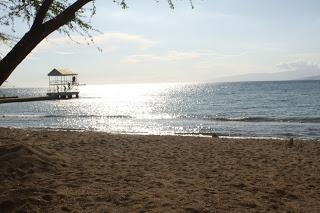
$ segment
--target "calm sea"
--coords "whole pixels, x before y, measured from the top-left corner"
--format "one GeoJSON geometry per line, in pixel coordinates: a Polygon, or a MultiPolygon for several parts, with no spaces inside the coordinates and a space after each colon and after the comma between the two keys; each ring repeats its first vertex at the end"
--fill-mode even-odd
{"type": "MultiPolygon", "coordinates": [[[[161,134],[197,134],[216,133],[220,135],[236,137],[276,137],[280,138],[295,137],[314,139],[320,139],[320,81],[290,81],[286,82],[252,82],[230,83],[196,84],[148,84],[81,86],[79,99],[20,103],[0,104],[0,126],[50,128],[101,131],[116,133],[161,134]]],[[[19,88],[1,88],[0,94],[24,96],[37,96],[45,95],[46,88],[23,89],[19,88]]]]}

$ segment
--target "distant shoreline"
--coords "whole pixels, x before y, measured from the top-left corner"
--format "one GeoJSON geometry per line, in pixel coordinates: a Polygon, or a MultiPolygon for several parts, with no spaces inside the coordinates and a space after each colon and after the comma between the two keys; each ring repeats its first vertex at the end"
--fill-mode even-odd
{"type": "MultiPolygon", "coordinates": [[[[229,81],[223,81],[215,80],[217,81],[199,82],[168,82],[140,83],[108,83],[100,84],[102,83],[97,84],[93,84],[79,85],[82,86],[91,86],[116,85],[141,85],[156,84],[154,85],[161,84],[192,84],[190,85],[197,84],[207,84],[226,83],[240,83],[253,82],[251,83],[258,82],[301,82],[311,81],[310,82],[320,81],[320,79],[295,79],[293,80],[249,80],[229,81]]],[[[48,87],[49,86],[42,85],[37,87],[31,86],[6,86],[0,87],[0,92],[1,90],[2,89],[47,89],[48,87]]]]}

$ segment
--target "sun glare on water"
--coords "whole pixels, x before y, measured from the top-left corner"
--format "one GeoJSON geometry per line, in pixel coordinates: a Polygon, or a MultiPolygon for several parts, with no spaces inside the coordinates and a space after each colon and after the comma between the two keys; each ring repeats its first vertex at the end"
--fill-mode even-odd
{"type": "MultiPolygon", "coordinates": [[[[72,106],[70,112],[83,118],[76,121],[73,118],[73,121],[79,123],[79,128],[85,123],[94,129],[104,131],[121,132],[124,126],[130,132],[150,132],[150,128],[156,131],[155,120],[160,119],[172,119],[174,115],[168,113],[168,109],[172,103],[172,100],[168,100],[168,98],[178,87],[182,88],[185,84],[175,84],[171,83],[165,84],[163,83],[159,84],[125,84],[83,86],[80,91],[80,97],[77,101],[75,98],[72,102],[65,102],[69,106],[65,108],[70,110],[70,103],[72,106]],[[144,122],[145,125],[138,125],[137,122],[144,122]]],[[[76,125],[75,122],[71,125],[76,125]]]]}
{"type": "Polygon", "coordinates": [[[87,86],[82,88],[81,91],[82,102],[86,102],[89,107],[87,110],[92,112],[92,114],[101,113],[106,116],[122,116],[139,118],[143,119],[144,118],[150,119],[158,117],[165,118],[171,116],[163,114],[155,114],[154,111],[162,111],[158,107],[163,107],[167,97],[171,90],[173,90],[177,87],[183,86],[183,84],[163,83],[159,84],[125,84],[105,85],[87,86]]]}

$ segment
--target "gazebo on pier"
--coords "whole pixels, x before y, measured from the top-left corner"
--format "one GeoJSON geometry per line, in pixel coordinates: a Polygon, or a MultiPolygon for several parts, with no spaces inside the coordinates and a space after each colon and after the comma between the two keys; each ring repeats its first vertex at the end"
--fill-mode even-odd
{"type": "Polygon", "coordinates": [[[78,98],[79,96],[79,91],[78,74],[68,69],[58,69],[54,68],[49,74],[48,72],[49,82],[49,88],[47,94],[49,97],[60,98],[70,98],[74,97],[78,98]]]}

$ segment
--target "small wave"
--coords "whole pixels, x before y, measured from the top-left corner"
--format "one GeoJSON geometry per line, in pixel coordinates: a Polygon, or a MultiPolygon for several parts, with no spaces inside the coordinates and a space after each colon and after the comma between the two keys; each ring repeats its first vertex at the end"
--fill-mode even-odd
{"type": "MultiPolygon", "coordinates": [[[[286,137],[279,137],[281,136],[277,137],[269,136],[270,137],[266,136],[265,137],[261,136],[220,136],[220,138],[233,139],[245,140],[249,139],[253,139],[268,140],[282,140],[284,141],[289,139],[286,137]]],[[[302,140],[300,137],[299,140],[302,140]]]]}
{"type": "Polygon", "coordinates": [[[129,119],[134,117],[127,115],[46,115],[38,114],[33,115],[23,114],[11,114],[7,115],[3,114],[2,116],[0,113],[0,118],[7,118],[26,119],[45,118],[118,118],[129,119]]]}
{"type": "Polygon", "coordinates": [[[0,114],[0,118],[18,118],[22,119],[26,118],[24,119],[33,118],[39,118],[44,116],[42,115],[34,115],[22,114],[24,115],[20,114],[0,114]]]}
{"type": "Polygon", "coordinates": [[[266,117],[241,117],[239,118],[216,118],[213,120],[222,121],[229,121],[248,122],[286,122],[291,123],[289,122],[296,123],[320,123],[320,117],[288,117],[284,118],[266,117]]]}
{"type": "Polygon", "coordinates": [[[64,117],[67,118],[72,118],[70,117],[75,118],[122,118],[126,119],[124,118],[130,119],[128,118],[133,118],[132,116],[124,115],[46,115],[42,117],[49,118],[61,118],[59,117],[64,118],[64,117]]]}
{"type": "Polygon", "coordinates": [[[278,122],[299,123],[320,123],[320,117],[271,117],[255,116],[249,117],[251,116],[241,117],[221,117],[217,116],[199,115],[184,115],[179,117],[179,118],[184,119],[197,119],[213,121],[234,122],[278,122]]]}

